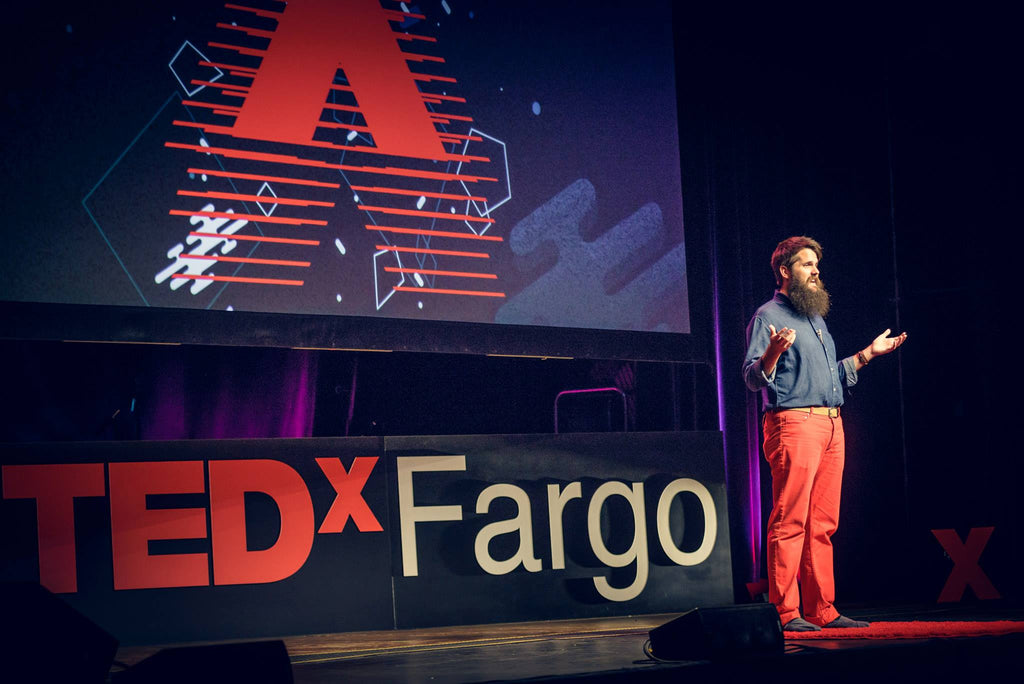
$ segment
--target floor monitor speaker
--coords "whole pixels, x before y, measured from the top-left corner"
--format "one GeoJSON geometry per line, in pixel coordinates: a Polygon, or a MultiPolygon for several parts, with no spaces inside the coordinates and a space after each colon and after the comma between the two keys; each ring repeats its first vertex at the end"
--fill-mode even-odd
{"type": "Polygon", "coordinates": [[[745,605],[693,609],[673,620],[650,631],[650,651],[657,659],[674,660],[714,660],[782,655],[784,643],[782,628],[777,611],[772,604],[751,604],[745,605]]]}
{"type": "Polygon", "coordinates": [[[35,582],[1,582],[0,587],[0,681],[9,682],[35,681],[90,682],[105,682],[118,648],[118,641],[63,600],[35,582]]]}
{"type": "Polygon", "coordinates": [[[112,684],[222,684],[226,682],[244,682],[248,684],[293,684],[293,678],[290,660],[283,641],[275,640],[198,646],[167,648],[127,669],[117,673],[112,678],[112,684]]]}

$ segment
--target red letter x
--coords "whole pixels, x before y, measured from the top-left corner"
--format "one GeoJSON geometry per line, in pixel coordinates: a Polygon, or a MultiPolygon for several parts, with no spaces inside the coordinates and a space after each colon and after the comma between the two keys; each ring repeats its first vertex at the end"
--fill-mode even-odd
{"type": "Polygon", "coordinates": [[[971,528],[965,543],[961,543],[960,539],[954,529],[931,530],[933,534],[955,564],[938,598],[938,602],[955,602],[961,599],[969,584],[978,599],[999,599],[1000,595],[978,564],[979,558],[995,527],[971,528]]]}
{"type": "Polygon", "coordinates": [[[377,457],[355,457],[350,469],[347,473],[339,458],[319,458],[315,459],[337,493],[335,499],[317,533],[341,533],[350,516],[360,532],[382,531],[382,527],[362,496],[362,491],[377,461],[377,457]]]}

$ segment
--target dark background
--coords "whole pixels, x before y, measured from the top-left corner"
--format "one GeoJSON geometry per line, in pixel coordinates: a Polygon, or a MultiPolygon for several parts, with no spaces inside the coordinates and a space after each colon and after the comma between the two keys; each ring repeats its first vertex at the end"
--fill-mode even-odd
{"type": "MultiPolygon", "coordinates": [[[[744,599],[744,583],[761,574],[749,551],[756,536],[747,524],[747,490],[753,480],[767,503],[768,474],[752,478],[746,457],[756,435],[757,398],[744,389],[740,375],[746,320],[775,288],[767,261],[777,241],[791,234],[809,234],[823,243],[822,275],[834,298],[828,322],[841,356],[853,353],[886,328],[910,333],[900,353],[872,362],[846,405],[847,463],[842,519],[836,541],[839,605],[873,601],[934,602],[952,566],[929,530],[954,527],[964,539],[971,527],[996,527],[980,563],[1003,596],[1020,599],[1020,449],[1009,439],[1017,408],[1011,393],[1017,363],[1006,274],[1017,254],[1010,239],[1019,225],[1021,175],[1016,148],[1021,57],[1009,12],[980,6],[956,11],[929,5],[882,9],[860,4],[840,10],[724,6],[674,9],[684,207],[690,278],[713,295],[691,302],[691,316],[719,334],[708,363],[680,364],[623,361],[510,359],[468,355],[261,350],[11,341],[2,342],[7,407],[0,437],[4,441],[129,439],[147,436],[146,402],[130,403],[153,387],[167,360],[196,389],[180,401],[231,385],[217,361],[225,353],[248,364],[264,381],[237,393],[236,400],[258,406],[281,403],[277,353],[299,355],[317,371],[311,435],[515,433],[551,432],[554,397],[563,389],[617,385],[629,399],[631,430],[720,429],[718,375],[721,381],[736,595],[744,599]]],[[[618,408],[601,395],[574,395],[570,428],[601,429],[618,408]]]]}

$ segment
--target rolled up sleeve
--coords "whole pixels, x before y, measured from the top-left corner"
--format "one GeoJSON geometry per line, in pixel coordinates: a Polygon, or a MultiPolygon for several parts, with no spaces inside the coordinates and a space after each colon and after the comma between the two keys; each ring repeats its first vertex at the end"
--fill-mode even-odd
{"type": "Polygon", "coordinates": [[[754,317],[748,326],[747,333],[747,349],[743,366],[743,373],[744,381],[749,390],[758,391],[771,384],[775,381],[776,368],[769,374],[765,374],[761,360],[770,340],[770,331],[766,322],[761,317],[754,317]]]}
{"type": "Polygon", "coordinates": [[[846,388],[851,388],[858,383],[858,375],[855,357],[851,356],[843,359],[840,364],[840,379],[846,388]]]}

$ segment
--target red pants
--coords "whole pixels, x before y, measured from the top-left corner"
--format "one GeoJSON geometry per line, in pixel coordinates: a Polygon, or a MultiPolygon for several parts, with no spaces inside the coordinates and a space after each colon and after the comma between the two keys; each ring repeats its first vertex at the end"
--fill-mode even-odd
{"type": "Polygon", "coordinates": [[[836,531],[839,518],[842,474],[844,465],[844,432],[841,418],[795,411],[768,412],[764,419],[764,451],[772,473],[773,507],[767,526],[767,551],[769,599],[777,608],[783,625],[800,615],[800,601],[802,597],[804,618],[813,624],[824,625],[840,615],[833,605],[835,595],[831,536],[836,531]]]}

